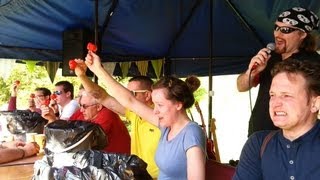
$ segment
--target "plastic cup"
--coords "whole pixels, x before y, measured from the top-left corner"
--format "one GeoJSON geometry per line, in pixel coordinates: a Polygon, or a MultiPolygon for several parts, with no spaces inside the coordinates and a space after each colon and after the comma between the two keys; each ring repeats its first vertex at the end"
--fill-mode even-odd
{"type": "Polygon", "coordinates": [[[34,135],[35,141],[39,146],[40,148],[40,152],[43,152],[44,146],[45,148],[46,139],[44,134],[36,134],[37,135],[34,135]]]}
{"type": "Polygon", "coordinates": [[[35,142],[35,135],[37,135],[37,133],[26,133],[26,142],[35,142]]]}

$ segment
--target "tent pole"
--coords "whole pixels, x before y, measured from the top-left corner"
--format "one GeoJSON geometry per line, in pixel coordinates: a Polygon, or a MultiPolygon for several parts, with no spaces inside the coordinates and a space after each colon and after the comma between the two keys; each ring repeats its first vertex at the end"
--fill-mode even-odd
{"type": "MultiPolygon", "coordinates": [[[[100,50],[102,46],[100,45],[99,40],[98,24],[98,17],[99,13],[98,8],[99,7],[98,0],[95,0],[94,3],[95,3],[94,16],[94,42],[97,47],[99,47],[98,50],[98,52],[101,52],[101,50],[100,50]]],[[[94,74],[93,73],[93,78],[94,82],[98,84],[98,79],[96,75],[94,74]]]]}
{"type": "Polygon", "coordinates": [[[164,60],[164,62],[162,66],[164,67],[162,67],[163,69],[163,74],[162,72],[163,76],[167,76],[171,74],[171,59],[169,57],[165,57],[164,60]]]}
{"type": "Polygon", "coordinates": [[[208,0],[210,1],[210,5],[209,12],[210,10],[209,16],[210,14],[209,21],[209,74],[208,72],[209,80],[209,86],[208,101],[208,120],[207,127],[208,125],[209,134],[208,136],[211,140],[211,134],[212,134],[210,129],[211,125],[212,113],[212,98],[213,94],[212,87],[212,77],[213,55],[213,26],[213,21],[212,23],[213,17],[213,0],[208,0]]]}
{"type": "Polygon", "coordinates": [[[94,18],[95,16],[94,25],[94,40],[96,45],[98,46],[99,44],[99,38],[98,25],[98,21],[99,11],[98,6],[99,8],[98,0],[95,0],[95,9],[94,14],[95,12],[94,18]]]}

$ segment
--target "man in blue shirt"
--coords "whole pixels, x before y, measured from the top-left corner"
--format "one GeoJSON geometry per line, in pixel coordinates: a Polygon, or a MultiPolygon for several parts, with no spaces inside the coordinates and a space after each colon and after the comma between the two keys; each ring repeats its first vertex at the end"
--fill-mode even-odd
{"type": "Polygon", "coordinates": [[[306,180],[316,180],[320,179],[320,123],[317,119],[317,115],[320,107],[320,64],[309,61],[300,61],[293,59],[289,59],[276,65],[272,72],[273,77],[269,93],[270,94],[269,111],[272,120],[275,126],[281,129],[273,131],[267,130],[258,132],[249,137],[241,153],[240,160],[235,173],[234,180],[282,180],[286,179],[290,180],[306,180]],[[275,133],[270,136],[270,131],[275,133]]]}

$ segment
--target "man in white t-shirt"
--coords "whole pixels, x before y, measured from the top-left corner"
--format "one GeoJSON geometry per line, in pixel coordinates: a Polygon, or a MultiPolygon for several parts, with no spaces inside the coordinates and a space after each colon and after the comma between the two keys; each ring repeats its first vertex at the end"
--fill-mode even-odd
{"type": "Polygon", "coordinates": [[[58,111],[55,111],[55,113],[58,119],[67,120],[68,120],[75,111],[79,109],[79,105],[77,101],[73,99],[74,97],[74,89],[73,84],[67,81],[60,81],[55,84],[55,89],[53,93],[57,95],[55,101],[58,106],[58,111]]]}

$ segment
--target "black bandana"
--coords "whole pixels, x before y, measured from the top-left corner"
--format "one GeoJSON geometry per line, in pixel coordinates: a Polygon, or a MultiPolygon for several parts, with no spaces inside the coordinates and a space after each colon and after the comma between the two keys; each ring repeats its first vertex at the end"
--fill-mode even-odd
{"type": "Polygon", "coordinates": [[[317,15],[311,11],[308,10],[300,7],[294,7],[292,8],[287,10],[283,12],[278,16],[277,21],[282,22],[284,23],[300,29],[305,32],[309,32],[319,27],[319,19],[317,15]]]}

